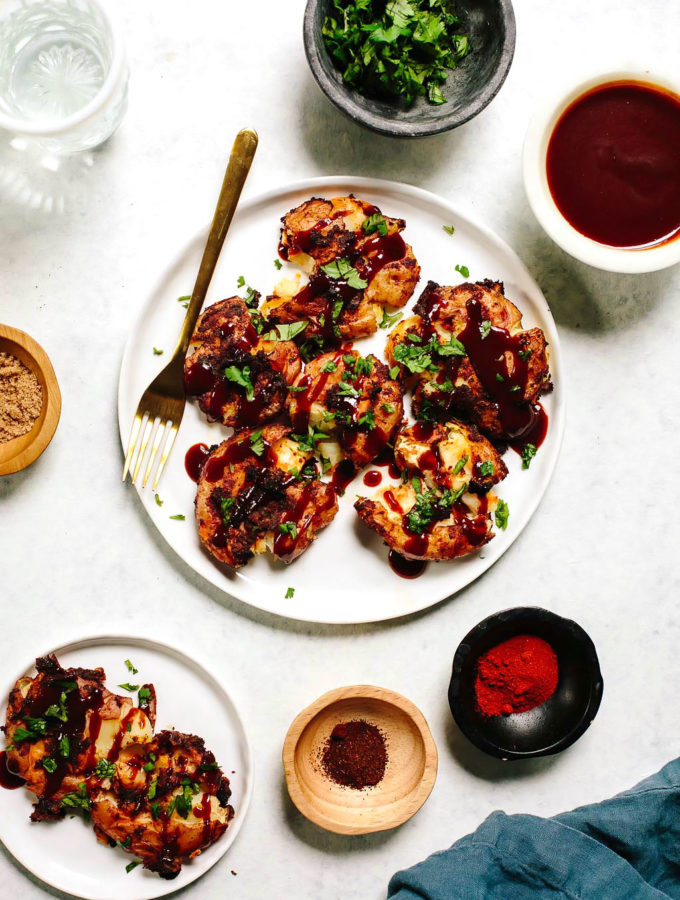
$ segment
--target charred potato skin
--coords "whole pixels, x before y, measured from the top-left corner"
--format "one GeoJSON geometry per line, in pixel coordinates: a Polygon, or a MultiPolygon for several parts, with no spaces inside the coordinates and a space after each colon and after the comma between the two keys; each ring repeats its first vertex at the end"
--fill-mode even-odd
{"type": "Polygon", "coordinates": [[[178,876],[184,861],[199,854],[223,835],[235,813],[229,802],[231,794],[229,781],[216,764],[214,755],[205,748],[204,740],[197,736],[168,730],[160,732],[149,746],[144,759],[151,767],[140,785],[132,789],[124,787],[116,777],[91,796],[91,813],[94,830],[99,840],[112,846],[122,844],[128,852],[141,860],[146,868],[169,880],[178,876]],[[176,810],[167,815],[168,803],[182,791],[187,778],[192,786],[191,812],[183,818],[176,810]],[[210,799],[209,822],[197,819],[195,811],[207,795],[210,799]],[[149,800],[149,789],[155,781],[154,801],[149,800]],[[222,814],[213,807],[213,797],[222,814]]]}
{"type": "MultiPolygon", "coordinates": [[[[285,554],[281,558],[288,562],[296,558],[312,543],[318,531],[330,523],[338,509],[337,500],[332,485],[291,476],[290,472],[280,467],[277,446],[292,434],[293,428],[281,425],[270,425],[263,428],[260,434],[266,448],[261,459],[253,455],[250,459],[225,467],[223,475],[216,483],[206,478],[207,463],[199,480],[195,505],[195,510],[200,539],[208,552],[220,561],[234,568],[240,568],[253,557],[255,545],[270,535],[276,537],[279,525],[287,521],[287,514],[303,505],[299,512],[306,525],[300,532],[293,547],[287,546],[285,554]],[[256,499],[246,519],[235,524],[225,524],[222,509],[222,501],[232,497],[235,501],[246,490],[252,491],[256,499]]],[[[242,431],[225,441],[214,450],[209,459],[223,457],[233,446],[250,440],[252,432],[242,431]]],[[[302,455],[303,462],[311,458],[312,453],[302,455]]]]}
{"type": "Polygon", "coordinates": [[[219,401],[215,401],[215,393],[212,389],[197,395],[198,406],[210,421],[218,421],[227,426],[259,425],[270,421],[282,411],[287,393],[287,387],[298,375],[302,364],[298,348],[293,341],[268,340],[257,335],[247,306],[241,298],[235,296],[211,305],[199,317],[185,361],[185,383],[190,386],[192,367],[197,366],[214,373],[215,383],[220,384],[219,401]],[[243,388],[223,378],[224,369],[232,365],[241,370],[248,365],[254,392],[254,403],[247,403],[243,388]]]}

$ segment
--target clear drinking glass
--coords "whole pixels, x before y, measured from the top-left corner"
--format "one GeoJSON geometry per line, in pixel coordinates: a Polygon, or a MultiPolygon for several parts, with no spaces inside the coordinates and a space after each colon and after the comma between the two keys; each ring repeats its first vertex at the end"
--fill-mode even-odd
{"type": "Polygon", "coordinates": [[[16,135],[29,136],[54,153],[70,152],[93,148],[107,139],[120,124],[127,105],[128,70],[119,30],[106,7],[96,0],[0,0],[0,127],[16,135]]]}

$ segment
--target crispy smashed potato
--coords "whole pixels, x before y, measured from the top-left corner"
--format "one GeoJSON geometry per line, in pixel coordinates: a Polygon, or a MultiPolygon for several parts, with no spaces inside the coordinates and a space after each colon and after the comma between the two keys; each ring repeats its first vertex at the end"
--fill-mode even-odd
{"type": "Polygon", "coordinates": [[[257,431],[242,431],[220,444],[205,462],[199,479],[195,507],[200,539],[207,551],[219,561],[235,568],[245,565],[253,556],[268,549],[285,562],[291,562],[307,549],[320,530],[330,523],[339,509],[333,485],[317,480],[313,449],[290,438],[293,428],[281,425],[271,425],[257,431]]]}
{"type": "Polygon", "coordinates": [[[392,437],[403,419],[403,404],[402,391],[398,383],[390,378],[387,366],[372,355],[363,358],[356,350],[340,351],[323,354],[308,363],[289,395],[287,408],[295,432],[309,435],[310,440],[319,444],[322,454],[325,440],[337,440],[344,455],[358,469],[375,459],[392,437]]]}
{"type": "Polygon", "coordinates": [[[185,386],[188,394],[197,397],[199,406],[209,419],[234,427],[264,424],[280,414],[285,404],[287,389],[301,371],[301,357],[293,340],[282,340],[276,329],[262,336],[257,333],[249,309],[241,298],[233,297],[211,305],[199,317],[185,362],[185,386]]]}
{"type": "Polygon", "coordinates": [[[466,283],[453,287],[441,287],[430,281],[416,304],[415,315],[399,323],[390,334],[386,350],[391,365],[398,367],[401,379],[413,389],[413,412],[416,418],[428,421],[445,420],[452,415],[473,423],[488,437],[496,441],[519,440],[530,432],[536,417],[535,407],[541,395],[552,390],[545,337],[541,328],[523,329],[520,311],[503,295],[503,284],[484,280],[475,284],[466,283]]]}
{"type": "Polygon", "coordinates": [[[105,687],[103,669],[63,668],[53,654],[36,660],[37,676],[20,678],[10,693],[5,730],[8,742],[7,765],[10,772],[25,780],[25,786],[39,798],[31,816],[32,821],[56,820],[80,810],[90,816],[98,840],[113,847],[118,846],[141,860],[145,867],[168,879],[176,877],[185,860],[199,853],[222,836],[234,814],[229,783],[201,738],[168,730],[154,736],[156,697],[153,685],[136,686],[140,707],[134,706],[131,698],[115,695],[105,687]]]}
{"type": "Polygon", "coordinates": [[[403,307],[413,294],[420,275],[420,268],[409,245],[405,243],[400,233],[405,227],[404,220],[384,217],[378,208],[351,196],[331,199],[313,198],[284,215],[279,252],[282,257],[299,265],[311,276],[304,287],[290,279],[284,279],[262,307],[262,313],[270,323],[307,322],[303,344],[308,358],[325,347],[374,334],[381,322],[385,307],[403,307]]]}
{"type": "Polygon", "coordinates": [[[406,475],[402,484],[383,488],[369,498],[359,498],[354,506],[362,522],[378,534],[390,548],[407,558],[425,560],[449,560],[470,554],[492,539],[492,517],[499,501],[491,489],[507,475],[507,468],[493,445],[475,429],[456,422],[429,425],[420,423],[402,429],[396,437],[394,451],[395,463],[406,475]]]}

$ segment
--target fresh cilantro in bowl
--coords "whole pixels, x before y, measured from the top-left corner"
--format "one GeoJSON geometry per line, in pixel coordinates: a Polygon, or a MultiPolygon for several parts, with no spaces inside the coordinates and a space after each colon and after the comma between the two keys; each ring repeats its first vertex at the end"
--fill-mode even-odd
{"type": "Polygon", "coordinates": [[[327,50],[347,85],[367,96],[392,99],[401,98],[409,107],[418,96],[425,95],[432,104],[442,104],[447,101],[440,88],[458,61],[468,54],[470,47],[467,36],[460,33],[460,22],[451,0],[330,0],[330,14],[325,17],[322,33],[327,50]]]}

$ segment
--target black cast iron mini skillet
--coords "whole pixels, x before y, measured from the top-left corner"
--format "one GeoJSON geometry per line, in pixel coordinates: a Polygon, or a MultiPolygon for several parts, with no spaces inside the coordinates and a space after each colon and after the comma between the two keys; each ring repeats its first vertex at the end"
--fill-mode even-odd
{"type": "Polygon", "coordinates": [[[448,697],[452,714],[461,731],[481,750],[504,760],[530,758],[558,753],[573,744],[587,729],[597,713],[603,693],[603,681],[595,648],[591,639],[577,623],[537,607],[519,607],[500,612],[483,620],[468,633],[456,650],[448,697]],[[544,639],[551,645],[557,657],[559,672],[558,686],[552,697],[541,706],[524,713],[489,717],[483,716],[476,707],[474,688],[477,664],[481,655],[501,642],[521,634],[534,635],[544,639]]]}
{"type": "Polygon", "coordinates": [[[475,116],[490,103],[500,89],[508,73],[514,54],[516,30],[514,13],[511,0],[457,0],[455,6],[462,23],[461,32],[468,35],[472,49],[441,87],[448,102],[435,106],[422,97],[418,98],[410,108],[396,101],[384,101],[367,98],[345,85],[325,46],[322,34],[323,22],[331,7],[331,0],[308,0],[304,20],[304,42],[307,58],[315,79],[328,98],[354,121],[380,133],[393,136],[414,137],[436,134],[457,127],[475,116]]]}

